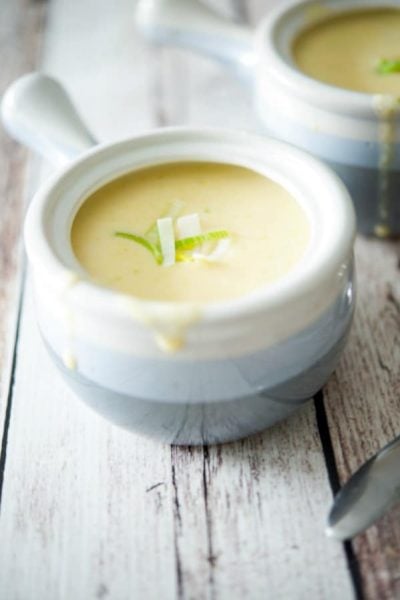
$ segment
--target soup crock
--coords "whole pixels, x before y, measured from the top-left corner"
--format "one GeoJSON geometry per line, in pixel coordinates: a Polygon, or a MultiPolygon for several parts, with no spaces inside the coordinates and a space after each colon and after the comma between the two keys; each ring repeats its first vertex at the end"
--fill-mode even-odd
{"type": "Polygon", "coordinates": [[[341,180],[317,160],[284,143],[244,133],[219,130],[167,129],[111,144],[88,147],[94,143],[59,84],[42,74],[27,75],[12,86],[3,100],[3,120],[13,136],[66,164],[35,196],[28,211],[25,228],[25,242],[31,268],[40,332],[53,359],[70,385],[86,403],[114,423],[174,444],[204,444],[233,440],[264,429],[295,411],[315,394],[335,368],[350,327],[354,306],[352,249],[356,222],[350,198],[341,180]],[[246,166],[282,184],[298,201],[308,216],[312,233],[306,254],[289,274],[276,283],[236,300],[200,305],[145,301],[95,285],[85,274],[73,254],[70,239],[71,223],[88,194],[113,179],[146,166],[179,161],[208,161],[246,166]]]}
{"type": "Polygon", "coordinates": [[[359,231],[384,237],[400,235],[400,204],[398,197],[400,186],[400,101],[390,96],[366,94],[338,88],[313,79],[299,71],[294,62],[291,51],[292,42],[303,29],[323,19],[360,8],[400,7],[400,0],[313,0],[280,3],[259,25],[254,33],[247,28],[228,22],[196,0],[140,0],[136,7],[136,22],[141,31],[154,41],[185,46],[209,55],[232,67],[253,86],[255,108],[262,124],[268,134],[308,151],[331,166],[347,185],[355,205],[359,231]]]}

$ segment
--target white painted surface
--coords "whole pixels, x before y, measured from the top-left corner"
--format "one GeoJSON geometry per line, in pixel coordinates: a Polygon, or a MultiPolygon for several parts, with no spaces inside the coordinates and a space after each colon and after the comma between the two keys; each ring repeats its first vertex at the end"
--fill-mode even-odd
{"type": "MultiPolygon", "coordinates": [[[[18,350],[0,518],[0,597],[5,600],[174,599],[312,599],[346,600],[354,597],[342,546],[325,538],[323,531],[331,496],[312,405],[285,423],[253,439],[219,448],[203,449],[170,448],[114,428],[85,408],[68,390],[47,358],[34,323],[31,290],[27,287],[18,350]]],[[[219,67],[177,51],[148,49],[131,28],[132,1],[52,0],[43,68],[64,81],[96,136],[111,140],[161,124],[178,123],[256,127],[247,93],[219,67]]],[[[395,341],[397,287],[386,290],[385,263],[392,265],[388,277],[394,277],[397,246],[382,252],[364,242],[359,246],[363,290],[369,294],[362,306],[353,341],[340,370],[328,388],[329,414],[342,478],[371,450],[374,437],[373,428],[390,420],[390,408],[396,408],[394,393],[374,411],[372,393],[383,394],[390,380],[387,370],[372,390],[362,390],[362,380],[369,382],[377,363],[371,332],[378,331],[382,359],[391,371],[390,385],[399,385],[391,350],[395,341]],[[377,301],[390,291],[391,299],[382,321],[372,321],[383,305],[377,301]],[[364,409],[374,420],[354,429],[353,422],[364,409]],[[379,272],[371,270],[369,261],[380,254],[379,272]],[[356,411],[351,400],[357,386],[356,411]],[[371,277],[381,277],[375,286],[371,277]]],[[[396,565],[391,566],[389,551],[382,540],[396,530],[396,521],[388,522],[385,529],[375,530],[367,543],[359,542],[359,555],[368,567],[369,589],[389,599],[388,590],[395,590],[396,565]],[[379,576],[374,576],[374,564],[379,566],[379,576]]],[[[379,444],[392,430],[392,426],[380,429],[379,444]]],[[[255,21],[259,8],[252,13],[255,21]]]]}

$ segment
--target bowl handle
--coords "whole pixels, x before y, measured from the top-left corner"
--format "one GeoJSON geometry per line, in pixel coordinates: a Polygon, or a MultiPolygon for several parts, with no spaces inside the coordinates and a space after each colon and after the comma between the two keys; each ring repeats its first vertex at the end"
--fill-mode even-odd
{"type": "Polygon", "coordinates": [[[138,0],[135,10],[135,21],[138,28],[146,38],[155,43],[173,45],[187,48],[215,59],[228,66],[233,67],[238,74],[246,79],[252,76],[253,68],[256,62],[256,55],[253,49],[252,31],[247,27],[238,25],[230,22],[197,0],[138,0]]]}
{"type": "Polygon", "coordinates": [[[1,103],[1,109],[2,119],[5,127],[12,137],[32,149],[38,152],[53,163],[60,165],[68,163],[75,157],[97,143],[95,139],[82,121],[65,90],[57,80],[40,73],[30,73],[17,80],[6,90],[1,103]]]}

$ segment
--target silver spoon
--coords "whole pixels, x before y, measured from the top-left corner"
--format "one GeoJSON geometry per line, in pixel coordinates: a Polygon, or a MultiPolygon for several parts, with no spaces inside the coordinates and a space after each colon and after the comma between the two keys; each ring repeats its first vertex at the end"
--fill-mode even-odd
{"type": "Polygon", "coordinates": [[[327,536],[341,540],[346,540],[365,530],[372,524],[400,499],[400,436],[387,445],[361,467],[347,482],[336,497],[328,519],[327,536]]]}

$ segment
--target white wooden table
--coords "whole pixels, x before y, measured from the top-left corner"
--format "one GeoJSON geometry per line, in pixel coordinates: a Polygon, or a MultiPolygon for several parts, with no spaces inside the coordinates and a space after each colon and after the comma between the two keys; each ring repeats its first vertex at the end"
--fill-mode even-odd
{"type": "MultiPolygon", "coordinates": [[[[317,400],[289,420],[256,437],[221,447],[197,448],[171,448],[117,429],[93,414],[69,392],[48,359],[36,330],[28,275],[26,282],[20,235],[24,205],[45,175],[39,163],[0,132],[0,435],[2,440],[0,464],[0,600],[181,599],[383,599],[400,599],[400,508],[394,509],[366,533],[345,546],[325,538],[324,525],[334,492],[367,457],[400,432],[400,311],[399,244],[359,239],[356,248],[359,283],[359,304],[350,342],[339,368],[317,400]]],[[[150,48],[134,32],[131,0],[0,0],[0,92],[19,74],[39,67],[64,82],[96,136],[108,141],[154,127],[172,124],[218,125],[257,129],[248,92],[219,67],[182,51],[150,48]]],[[[220,0],[212,3],[237,19],[255,23],[273,1],[220,0]]]]}

